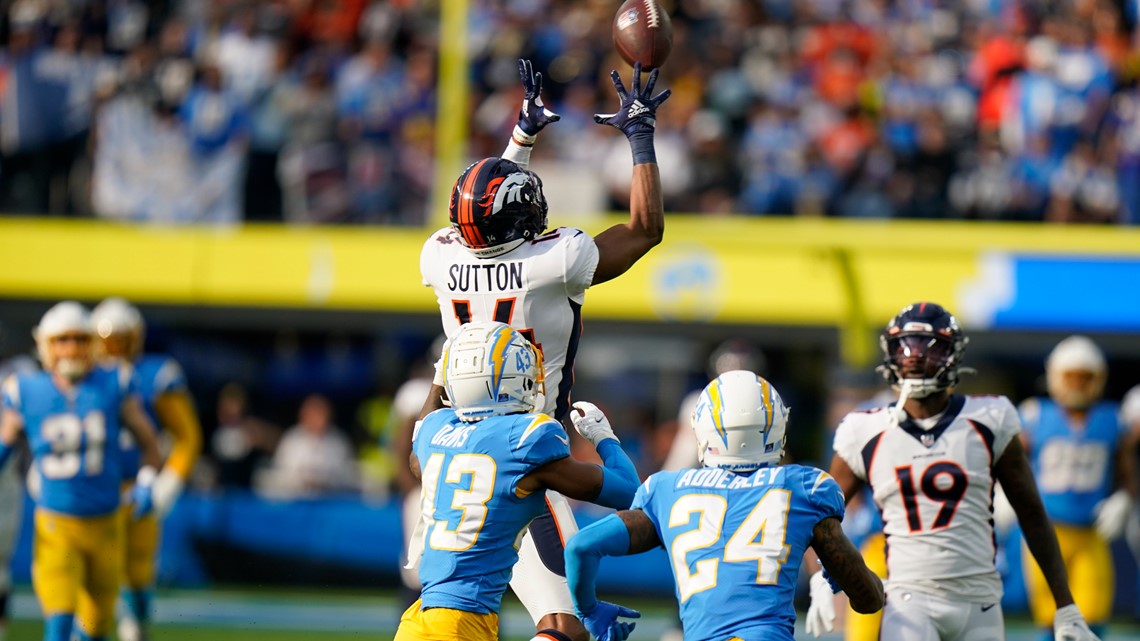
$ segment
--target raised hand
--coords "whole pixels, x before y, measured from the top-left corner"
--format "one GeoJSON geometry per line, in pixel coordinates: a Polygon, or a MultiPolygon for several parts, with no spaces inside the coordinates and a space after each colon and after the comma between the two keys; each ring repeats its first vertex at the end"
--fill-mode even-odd
{"type": "Polygon", "coordinates": [[[671,95],[671,90],[666,90],[653,97],[652,93],[660,70],[656,69],[649,73],[643,88],[641,84],[641,64],[635,63],[633,70],[631,91],[627,91],[617,71],[611,71],[611,77],[620,101],[619,111],[611,114],[594,114],[595,123],[616,127],[631,139],[638,134],[652,134],[655,128],[655,116],[657,108],[671,95]]]}
{"type": "Polygon", "coordinates": [[[572,404],[574,409],[570,412],[571,421],[577,432],[589,441],[596,447],[604,440],[611,438],[617,440],[609,421],[600,408],[590,402],[578,401],[572,404]]]}
{"type": "Polygon", "coordinates": [[[518,59],[519,74],[525,91],[523,103],[519,113],[518,128],[528,136],[535,136],[547,125],[561,119],[559,115],[546,108],[541,98],[542,78],[541,72],[534,72],[531,61],[524,59],[518,59]]]}

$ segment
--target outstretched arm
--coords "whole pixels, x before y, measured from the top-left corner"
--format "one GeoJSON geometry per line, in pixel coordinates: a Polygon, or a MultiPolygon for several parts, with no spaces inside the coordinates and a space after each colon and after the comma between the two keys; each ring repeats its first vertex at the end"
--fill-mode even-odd
{"type": "Polygon", "coordinates": [[[1020,440],[1014,438],[994,466],[994,472],[1018,518],[1028,548],[1044,574],[1057,607],[1061,608],[1074,603],[1069,587],[1067,574],[1054,529],[1048,517],[1037,489],[1035,480],[1020,440]]]}
{"type": "Polygon", "coordinates": [[[866,565],[860,553],[843,532],[838,518],[830,517],[818,522],[813,530],[812,546],[831,579],[847,594],[852,607],[856,612],[867,614],[877,611],[884,606],[884,592],[881,580],[866,565]]]}
{"type": "Polygon", "coordinates": [[[543,465],[519,481],[518,488],[523,491],[529,493],[541,488],[549,488],[575,499],[588,501],[607,507],[622,509],[628,508],[631,504],[640,482],[636,469],[631,460],[621,447],[608,421],[600,409],[588,402],[575,402],[570,418],[578,432],[594,444],[603,462],[602,466],[580,462],[568,457],[562,458],[543,465]]]}
{"type": "Polygon", "coordinates": [[[597,285],[622,275],[653,247],[662,242],[664,230],[664,211],[660,177],[654,150],[655,115],[657,109],[672,93],[667,89],[654,97],[653,92],[659,70],[652,70],[642,88],[640,64],[636,64],[633,71],[632,90],[627,92],[619,74],[614,70],[610,74],[620,101],[619,110],[612,114],[598,114],[594,116],[595,122],[617,128],[622,131],[630,142],[634,164],[630,198],[630,219],[628,223],[616,225],[604,231],[595,238],[599,253],[599,261],[591,284],[597,285]]]}
{"type": "Polygon", "coordinates": [[[546,125],[560,120],[560,116],[545,107],[541,95],[543,74],[533,71],[532,63],[525,59],[519,59],[518,63],[520,79],[524,88],[524,97],[517,124],[512,132],[511,138],[501,157],[514,162],[524,169],[528,169],[532,150],[538,134],[546,125]]]}
{"type": "Polygon", "coordinates": [[[565,549],[566,576],[576,611],[589,631],[597,638],[602,638],[607,631],[616,631],[621,635],[616,638],[625,638],[634,627],[634,623],[618,623],[617,616],[639,618],[639,612],[596,600],[595,581],[601,558],[605,556],[621,556],[643,552],[660,545],[660,541],[650,519],[640,510],[624,510],[616,514],[610,515],[584,528],[571,538],[565,549]]]}

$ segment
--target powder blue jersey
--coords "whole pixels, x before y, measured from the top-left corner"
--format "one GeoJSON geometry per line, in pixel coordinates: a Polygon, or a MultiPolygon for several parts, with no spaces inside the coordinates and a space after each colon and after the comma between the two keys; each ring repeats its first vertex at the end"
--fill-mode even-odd
{"type": "Polygon", "coordinates": [[[724,641],[735,636],[745,641],[792,641],[795,616],[793,599],[802,556],[812,540],[814,526],[826,517],[844,517],[844,496],[836,481],[818,468],[795,465],[762,468],[752,473],[736,473],[716,468],[690,469],[654,474],[639,488],[631,509],[642,509],[652,521],[672,563],[685,641],[724,641]]]}
{"type": "Polygon", "coordinates": [[[422,486],[421,503],[424,539],[420,570],[422,608],[439,607],[478,613],[497,612],[518,555],[518,545],[528,524],[545,510],[545,491],[521,496],[516,483],[541,465],[569,456],[569,441],[563,426],[546,414],[521,414],[497,416],[470,423],[460,421],[451,409],[440,409],[428,415],[413,438],[413,448],[420,465],[422,486]]]}
{"type": "MultiPolygon", "coordinates": [[[[134,365],[134,369],[138,392],[144,408],[156,430],[161,430],[163,426],[156,413],[155,402],[162,395],[169,392],[186,392],[187,385],[183,370],[174,359],[164,355],[146,354],[134,365]]],[[[122,450],[121,467],[124,478],[133,479],[140,468],[141,453],[132,434],[124,429],[120,436],[120,446],[122,450]]]]}
{"type": "Polygon", "coordinates": [[[1021,408],[1024,431],[1029,441],[1029,455],[1044,506],[1051,520],[1074,526],[1091,526],[1095,520],[1094,506],[1111,493],[1113,488],[1114,456],[1124,429],[1119,419],[1117,404],[1108,402],[1097,403],[1090,409],[1083,428],[1071,425],[1062,408],[1049,399],[1034,399],[1023,404],[1021,408]]]}
{"type": "Polygon", "coordinates": [[[20,413],[41,482],[38,506],[52,511],[75,516],[96,516],[113,512],[120,504],[120,485],[122,477],[119,446],[120,410],[125,399],[136,392],[132,367],[123,366],[110,368],[97,367],[75,386],[73,394],[65,394],[58,389],[47,372],[12,376],[3,385],[3,407],[20,413]]]}

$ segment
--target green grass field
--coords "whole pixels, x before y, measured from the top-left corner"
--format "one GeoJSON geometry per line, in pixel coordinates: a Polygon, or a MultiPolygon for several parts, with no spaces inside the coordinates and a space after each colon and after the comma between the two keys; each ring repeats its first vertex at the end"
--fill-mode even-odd
{"type": "MultiPolygon", "coordinates": [[[[156,641],[331,641],[372,639],[389,641],[393,637],[402,608],[396,593],[369,594],[360,592],[283,590],[279,588],[241,588],[235,589],[161,592],[156,602],[152,639],[156,641]]],[[[13,595],[9,641],[37,641],[42,638],[42,624],[36,601],[27,586],[20,586],[13,595]]],[[[659,600],[617,598],[619,602],[640,610],[643,616],[630,641],[656,641],[671,624],[674,608],[670,603],[659,600]]],[[[507,597],[502,615],[503,641],[525,641],[531,637],[531,621],[513,597],[507,597]]],[[[1007,618],[1008,641],[1038,641],[1039,635],[1023,617],[1007,618]]],[[[1102,641],[1140,641],[1140,626],[1130,621],[1118,621],[1102,641]]],[[[813,638],[798,628],[796,638],[807,641],[813,638]]],[[[842,637],[837,634],[823,637],[824,641],[839,641],[842,637]]]]}

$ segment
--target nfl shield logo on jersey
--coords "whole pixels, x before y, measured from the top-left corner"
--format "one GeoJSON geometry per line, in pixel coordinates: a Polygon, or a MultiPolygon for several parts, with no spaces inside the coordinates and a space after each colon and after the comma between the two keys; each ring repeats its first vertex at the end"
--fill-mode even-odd
{"type": "Polygon", "coordinates": [[[930,448],[934,444],[935,438],[933,434],[927,433],[923,433],[920,438],[920,441],[925,447],[930,448]]]}

